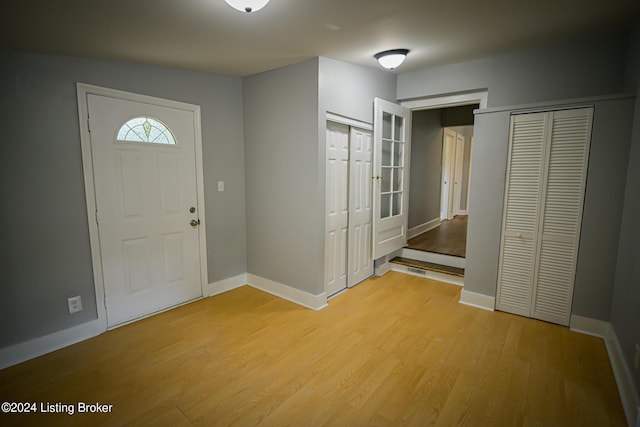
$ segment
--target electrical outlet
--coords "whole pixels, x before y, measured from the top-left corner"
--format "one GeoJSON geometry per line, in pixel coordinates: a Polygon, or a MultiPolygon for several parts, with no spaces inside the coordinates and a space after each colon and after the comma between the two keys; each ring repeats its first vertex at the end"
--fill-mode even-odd
{"type": "Polygon", "coordinates": [[[82,311],[83,309],[81,297],[80,295],[73,297],[67,299],[68,305],[69,314],[71,314],[82,311]]]}
{"type": "Polygon", "coordinates": [[[223,192],[224,190],[224,181],[218,181],[218,192],[223,192]]]}
{"type": "Polygon", "coordinates": [[[636,344],[635,346],[634,359],[634,367],[635,371],[638,371],[639,366],[640,362],[640,344],[636,344]]]}

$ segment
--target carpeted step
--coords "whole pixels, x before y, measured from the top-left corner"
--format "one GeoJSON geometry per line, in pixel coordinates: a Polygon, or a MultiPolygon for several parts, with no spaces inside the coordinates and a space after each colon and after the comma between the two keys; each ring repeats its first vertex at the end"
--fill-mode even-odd
{"type": "Polygon", "coordinates": [[[416,260],[400,257],[394,257],[390,262],[418,269],[434,271],[440,273],[464,277],[464,269],[448,266],[432,263],[416,260]]]}

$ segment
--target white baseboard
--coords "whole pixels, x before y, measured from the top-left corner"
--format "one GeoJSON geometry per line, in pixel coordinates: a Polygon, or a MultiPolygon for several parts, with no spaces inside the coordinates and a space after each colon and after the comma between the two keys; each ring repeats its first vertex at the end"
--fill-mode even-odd
{"type": "Polygon", "coordinates": [[[89,322],[33,339],[4,348],[0,350],[0,370],[54,351],[96,336],[106,331],[106,324],[97,319],[89,322]]]}
{"type": "Polygon", "coordinates": [[[379,277],[384,276],[387,272],[391,271],[391,263],[388,261],[393,258],[395,254],[389,254],[391,255],[384,256],[378,259],[374,260],[374,275],[379,277]]]}
{"type": "Polygon", "coordinates": [[[248,274],[244,273],[239,275],[208,284],[203,287],[203,293],[204,297],[217,295],[237,288],[248,284],[247,275],[248,274]]]}
{"type": "Polygon", "coordinates": [[[410,239],[437,227],[441,224],[441,219],[438,217],[427,222],[411,228],[407,229],[407,238],[410,239]]]}
{"type": "Polygon", "coordinates": [[[255,288],[313,310],[318,311],[328,306],[326,292],[319,295],[313,295],[295,288],[248,273],[247,276],[247,280],[249,285],[255,288]]]}
{"type": "Polygon", "coordinates": [[[410,267],[405,265],[399,264],[391,263],[391,270],[402,273],[416,276],[426,278],[459,286],[464,286],[464,278],[457,276],[433,271],[429,270],[424,270],[410,267]]]}
{"type": "Polygon", "coordinates": [[[576,315],[571,315],[569,328],[573,331],[602,338],[605,339],[611,327],[609,322],[599,320],[576,315]]]}
{"type": "Polygon", "coordinates": [[[625,357],[614,329],[610,322],[603,321],[575,315],[571,315],[570,328],[573,331],[603,338],[605,343],[624,411],[627,422],[629,426],[640,426],[640,398],[635,388],[631,369],[627,363],[625,357]]]}
{"type": "Polygon", "coordinates": [[[625,359],[623,352],[613,326],[609,324],[608,333],[604,338],[620,396],[627,421],[630,426],[638,426],[640,423],[640,415],[637,408],[640,407],[640,398],[636,389],[635,390],[634,382],[631,370],[625,359]]]}
{"type": "Polygon", "coordinates": [[[485,295],[476,293],[462,289],[459,303],[462,304],[482,309],[489,311],[495,311],[495,297],[485,295]]]}

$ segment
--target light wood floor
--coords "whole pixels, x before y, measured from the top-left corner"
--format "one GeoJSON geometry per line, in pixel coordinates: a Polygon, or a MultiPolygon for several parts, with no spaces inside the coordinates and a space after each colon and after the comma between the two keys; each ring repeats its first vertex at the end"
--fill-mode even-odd
{"type": "Polygon", "coordinates": [[[247,286],[149,318],[0,372],[0,400],[48,402],[99,402],[114,405],[111,415],[82,415],[0,416],[0,425],[86,425],[321,426],[456,426],[592,426],[625,425],[622,408],[602,339],[571,332],[562,327],[504,313],[493,313],[458,304],[460,287],[392,272],[381,278],[371,279],[331,300],[328,308],[316,313],[247,286]]]}

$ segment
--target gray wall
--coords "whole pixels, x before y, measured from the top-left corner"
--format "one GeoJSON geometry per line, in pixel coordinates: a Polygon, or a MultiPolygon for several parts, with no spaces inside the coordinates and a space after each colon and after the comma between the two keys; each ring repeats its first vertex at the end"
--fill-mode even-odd
{"type": "Polygon", "coordinates": [[[441,186],[443,129],[441,125],[441,109],[416,111],[412,113],[412,147],[410,165],[410,185],[408,221],[408,228],[415,227],[440,217],[440,202],[441,186]]]}
{"type": "Polygon", "coordinates": [[[582,223],[579,252],[577,264],[572,314],[603,320],[609,320],[612,294],[612,286],[615,277],[616,261],[625,187],[634,103],[633,98],[622,101],[598,102],[595,109],[582,223]]]}
{"type": "Polygon", "coordinates": [[[496,295],[497,277],[505,184],[510,116],[510,112],[496,112],[498,113],[476,115],[474,128],[475,136],[471,174],[471,187],[467,237],[465,272],[465,290],[491,296],[496,295]]]}
{"type": "MultiPolygon", "coordinates": [[[[636,67],[640,59],[640,21],[637,22],[630,47],[630,62],[633,66],[628,75],[635,73],[635,79],[628,80],[629,88],[636,88],[636,99],[631,146],[628,165],[622,221],[618,251],[617,267],[611,313],[611,320],[628,365],[633,368],[634,345],[640,342],[640,224],[637,217],[640,210],[640,84],[640,67],[636,67]]],[[[640,377],[637,373],[634,377],[636,392],[640,394],[640,377]]]]}
{"type": "Polygon", "coordinates": [[[398,96],[400,100],[488,88],[488,107],[511,105],[558,99],[564,99],[620,92],[623,88],[626,56],[627,33],[616,33],[614,34],[600,34],[589,37],[486,58],[478,60],[400,74],[398,78],[398,96]]]}
{"type": "Polygon", "coordinates": [[[384,72],[320,57],[279,69],[245,78],[243,82],[245,113],[245,150],[247,193],[248,272],[273,281],[316,295],[323,293],[324,256],[325,150],[326,111],[368,123],[373,122],[373,98],[377,96],[393,100],[396,90],[396,76],[384,72]]]}
{"type": "Polygon", "coordinates": [[[319,231],[319,223],[325,224],[318,195],[318,57],[301,63],[248,77],[243,79],[246,177],[248,250],[248,272],[273,281],[316,295],[323,292],[321,275],[323,271],[324,242],[319,231]]]}
{"type": "Polygon", "coordinates": [[[3,122],[4,140],[0,165],[0,184],[2,193],[0,256],[0,348],[87,322],[97,317],[85,201],[76,97],[76,81],[201,105],[205,186],[209,282],[246,272],[246,237],[241,80],[237,78],[153,66],[7,51],[0,51],[0,89],[0,111],[3,122]],[[75,295],[83,296],[84,312],[69,316],[65,299],[75,295]],[[218,193],[215,187],[218,180],[225,180],[226,192],[218,193]]]}
{"type": "MultiPolygon", "coordinates": [[[[373,123],[373,98],[376,97],[392,101],[396,100],[396,76],[389,72],[351,64],[327,58],[319,57],[319,90],[320,114],[322,115],[326,112],[331,112],[368,123],[373,123]]],[[[324,121],[323,124],[323,135],[324,133],[324,121]]]]}
{"type": "Polygon", "coordinates": [[[443,127],[451,127],[460,126],[473,125],[474,121],[474,110],[480,107],[477,103],[476,104],[468,105],[454,107],[444,108],[441,109],[441,123],[443,127]]]}

